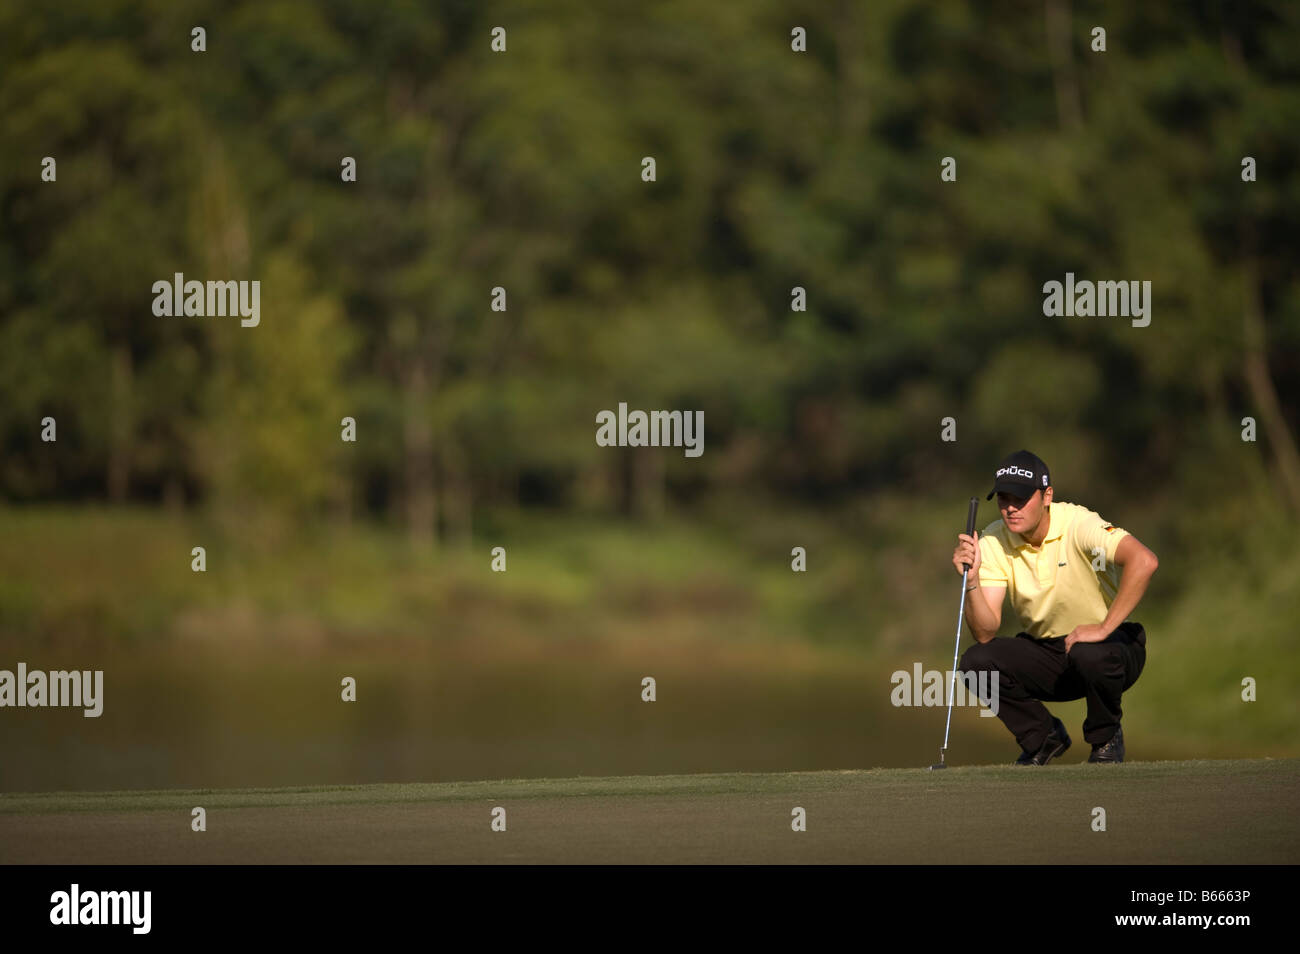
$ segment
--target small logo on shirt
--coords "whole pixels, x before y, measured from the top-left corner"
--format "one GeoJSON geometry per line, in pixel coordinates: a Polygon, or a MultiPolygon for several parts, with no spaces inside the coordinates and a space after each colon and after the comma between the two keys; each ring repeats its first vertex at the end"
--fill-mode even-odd
{"type": "Polygon", "coordinates": [[[1059,562],[1058,565],[1060,567],[1067,566],[1066,562],[1059,562]]]}

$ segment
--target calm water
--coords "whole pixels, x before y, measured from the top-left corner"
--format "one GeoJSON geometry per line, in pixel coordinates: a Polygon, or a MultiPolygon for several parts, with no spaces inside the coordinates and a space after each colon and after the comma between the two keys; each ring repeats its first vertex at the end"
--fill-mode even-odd
{"type": "MultiPolygon", "coordinates": [[[[925,765],[937,759],[945,710],[891,707],[889,674],[897,667],[855,658],[748,649],[737,652],[670,647],[636,650],[605,645],[553,642],[522,647],[505,659],[462,645],[408,644],[402,647],[300,646],[224,649],[206,644],[145,653],[120,651],[97,658],[9,650],[0,667],[13,670],[20,658],[31,668],[101,668],[105,670],[104,711],[98,719],[84,718],[80,709],[0,709],[0,791],[242,787],[563,776],[834,769],[925,765]],[[357,702],[340,700],[342,677],[357,679],[357,702]],[[656,678],[656,702],[641,701],[644,676],[656,678]]],[[[1014,743],[997,722],[967,709],[954,712],[953,763],[999,762],[1014,756],[1014,743]]]]}

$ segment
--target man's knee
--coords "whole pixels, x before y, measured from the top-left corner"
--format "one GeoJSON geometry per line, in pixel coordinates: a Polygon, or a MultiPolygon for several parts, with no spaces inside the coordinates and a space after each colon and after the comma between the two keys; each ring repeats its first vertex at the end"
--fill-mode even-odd
{"type": "Polygon", "coordinates": [[[995,639],[985,643],[977,643],[967,649],[960,658],[959,669],[964,672],[976,672],[993,670],[997,668],[994,647],[995,639]]]}

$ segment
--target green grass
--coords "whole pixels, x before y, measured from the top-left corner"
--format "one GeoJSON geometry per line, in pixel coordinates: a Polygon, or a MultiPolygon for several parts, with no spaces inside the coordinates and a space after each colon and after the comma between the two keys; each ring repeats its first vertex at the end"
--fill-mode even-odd
{"type": "Polygon", "coordinates": [[[1300,781],[1300,759],[1128,763],[1118,766],[1062,765],[1027,771],[1007,766],[764,774],[718,774],[266,789],[0,795],[0,862],[101,863],[386,863],[390,862],[737,863],[1295,863],[1300,860],[1300,821],[1291,809],[1300,781]],[[207,812],[207,831],[190,831],[191,809],[199,805],[207,812]],[[506,809],[507,831],[491,832],[491,811],[506,809]],[[794,807],[806,811],[807,831],[791,830],[794,807]],[[1098,807],[1106,812],[1105,831],[1093,829],[1098,807]]]}

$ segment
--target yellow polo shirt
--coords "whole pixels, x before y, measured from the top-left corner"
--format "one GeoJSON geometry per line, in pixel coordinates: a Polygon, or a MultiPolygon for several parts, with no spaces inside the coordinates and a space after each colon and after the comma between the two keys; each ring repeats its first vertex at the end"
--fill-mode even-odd
{"type": "Polygon", "coordinates": [[[1120,542],[1129,532],[1110,524],[1087,507],[1054,500],[1048,507],[1049,530],[1041,546],[1032,548],[1021,534],[1009,530],[1002,519],[990,523],[980,535],[981,560],[980,581],[982,586],[1005,586],[1023,631],[1038,639],[1068,635],[1076,626],[1102,623],[1119,587],[1120,570],[1113,560],[1120,542]],[[1104,553],[1105,563],[1101,572],[1093,568],[1104,553]]]}

